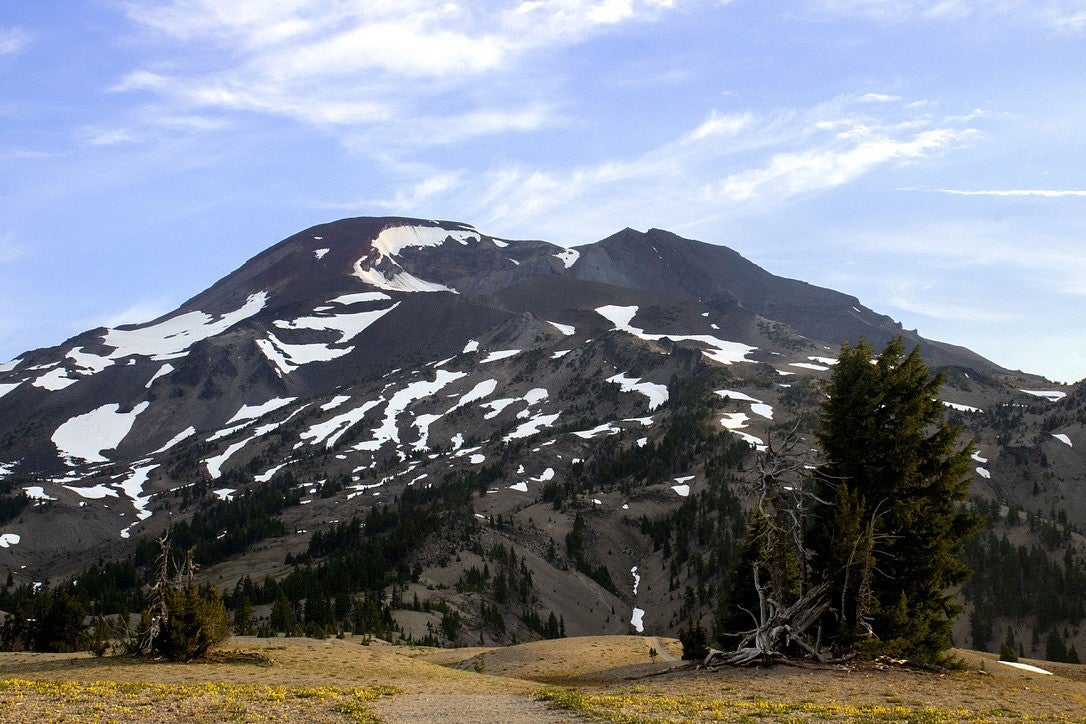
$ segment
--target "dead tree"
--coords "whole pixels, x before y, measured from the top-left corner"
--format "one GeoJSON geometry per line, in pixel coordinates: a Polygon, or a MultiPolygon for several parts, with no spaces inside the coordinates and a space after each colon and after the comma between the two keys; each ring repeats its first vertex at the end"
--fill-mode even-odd
{"type": "Polygon", "coordinates": [[[809,453],[799,452],[804,441],[794,426],[778,445],[770,434],[766,451],[759,458],[757,479],[754,490],[756,525],[752,534],[757,535],[760,552],[753,566],[753,584],[758,597],[758,613],[748,611],[755,623],[754,628],[734,635],[741,639],[736,650],[727,653],[712,652],[704,664],[746,665],[790,660],[796,652],[819,661],[829,660],[819,650],[818,637],[810,644],[810,633],[831,606],[826,582],[810,587],[811,554],[804,544],[805,517],[814,506],[827,504],[815,496],[807,484],[809,476],[809,453]]]}

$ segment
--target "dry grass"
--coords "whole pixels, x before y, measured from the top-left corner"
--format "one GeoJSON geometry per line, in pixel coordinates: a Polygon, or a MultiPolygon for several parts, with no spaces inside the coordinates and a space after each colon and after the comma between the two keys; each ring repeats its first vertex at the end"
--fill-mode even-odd
{"type": "Polygon", "coordinates": [[[630,722],[655,721],[866,721],[870,722],[1019,721],[1086,722],[1086,667],[1037,663],[1057,674],[1045,676],[1000,665],[992,655],[959,651],[967,670],[941,674],[866,666],[821,669],[789,668],[668,672],[679,649],[675,640],[626,636],[602,636],[539,642],[509,648],[444,650],[360,643],[360,639],[332,640],[237,638],[212,662],[180,664],[75,655],[0,653],[0,719],[16,722],[63,721],[373,721],[375,700],[401,695],[464,696],[528,702],[548,682],[544,696],[553,706],[592,720],[630,722]],[[661,654],[655,663],[648,658],[650,645],[661,654]]]}

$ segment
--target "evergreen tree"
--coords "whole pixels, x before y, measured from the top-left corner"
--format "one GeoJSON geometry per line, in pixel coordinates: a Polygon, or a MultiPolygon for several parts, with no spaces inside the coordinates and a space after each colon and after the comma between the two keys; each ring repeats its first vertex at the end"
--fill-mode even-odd
{"type": "Polygon", "coordinates": [[[818,437],[825,459],[818,476],[819,498],[832,503],[812,517],[808,539],[814,554],[814,575],[829,583],[834,612],[824,620],[824,630],[836,633],[836,642],[843,650],[852,647],[861,635],[874,634],[888,650],[922,660],[936,660],[951,644],[951,625],[960,608],[946,591],[966,579],[968,570],[959,560],[965,537],[975,531],[975,517],[958,511],[969,489],[971,444],[958,448],[958,429],[945,422],[939,392],[943,375],[931,375],[917,348],[906,356],[902,337],[893,339],[877,358],[866,341],[842,347],[820,415],[818,437]]]}

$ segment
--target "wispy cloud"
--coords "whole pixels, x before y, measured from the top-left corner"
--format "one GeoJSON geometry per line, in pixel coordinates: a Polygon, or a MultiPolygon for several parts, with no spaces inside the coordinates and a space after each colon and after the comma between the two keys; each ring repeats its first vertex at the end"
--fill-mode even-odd
{"type": "Polygon", "coordinates": [[[35,36],[19,27],[0,27],[0,56],[15,55],[23,51],[32,41],[35,36]]]}
{"type": "Polygon", "coordinates": [[[1077,32],[1086,28],[1086,12],[1080,0],[813,0],[813,7],[820,12],[868,18],[876,21],[898,23],[914,20],[941,21],[957,21],[983,18],[993,20],[1001,20],[1017,25],[1024,23],[1052,28],[1060,31],[1077,32]]]}
{"type": "Polygon", "coordinates": [[[405,186],[379,205],[400,213],[417,212],[418,188],[429,179],[441,178],[440,188],[428,184],[427,202],[440,208],[459,209],[488,230],[512,235],[523,229],[565,240],[572,231],[567,220],[577,219],[579,241],[591,241],[601,233],[626,226],[671,224],[671,229],[698,219],[762,214],[788,205],[801,198],[847,184],[888,166],[921,163],[969,144],[980,135],[978,129],[959,123],[939,127],[902,101],[874,105],[883,115],[872,115],[872,106],[859,96],[843,96],[806,110],[782,109],[768,113],[710,113],[707,119],[672,141],[629,158],[615,158],[596,164],[563,169],[511,164],[479,174],[445,173],[433,168],[408,170],[405,186]]]}
{"type": "Polygon", "coordinates": [[[330,128],[349,139],[360,130],[395,126],[395,131],[382,134],[383,143],[454,142],[482,135],[538,129],[561,120],[543,93],[531,91],[534,57],[568,47],[621,24],[653,21],[672,8],[671,0],[528,0],[513,3],[494,0],[467,5],[411,0],[360,2],[333,0],[282,0],[273,4],[260,0],[166,0],[127,5],[128,17],[145,32],[164,42],[158,57],[129,72],[114,85],[115,92],[151,92],[175,114],[206,111],[251,112],[291,118],[300,123],[330,128]],[[180,59],[204,48],[200,65],[187,65],[180,59]],[[434,133],[435,108],[441,107],[444,133],[434,133]]]}
{"type": "Polygon", "coordinates": [[[1086,189],[1003,189],[981,190],[945,189],[941,188],[934,190],[940,193],[961,196],[1019,197],[1046,197],[1051,198],[1074,197],[1086,197],[1086,189]]]}

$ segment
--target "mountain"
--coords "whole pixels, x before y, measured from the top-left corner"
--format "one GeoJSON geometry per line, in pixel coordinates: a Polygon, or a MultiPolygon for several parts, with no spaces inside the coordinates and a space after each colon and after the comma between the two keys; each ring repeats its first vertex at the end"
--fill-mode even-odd
{"type": "MultiPolygon", "coordinates": [[[[55,347],[31,351],[0,367],[0,563],[19,581],[59,581],[101,561],[130,555],[169,526],[186,531],[210,578],[229,588],[243,578],[279,578],[326,561],[340,542],[383,531],[412,542],[384,555],[398,574],[367,573],[400,598],[438,596],[469,619],[477,615],[488,563],[521,588],[502,609],[521,618],[521,636],[547,629],[529,611],[558,612],[567,633],[627,632],[635,607],[648,630],[673,633],[695,609],[710,608],[741,527],[742,481],[773,425],[796,419],[809,429],[839,344],[865,338],[878,348],[898,334],[948,377],[943,395],[949,412],[977,441],[975,492],[982,500],[1047,516],[1063,510],[1065,528],[1086,525],[1086,496],[1081,489],[1086,391],[1005,369],[966,349],[923,338],[845,294],[772,275],[726,247],[685,239],[663,230],[624,230],[597,243],[575,247],[491,237],[463,223],[397,218],[353,218],[311,227],[274,245],[169,314],[147,323],[85,332],[55,347]]],[[[401,627],[420,636],[442,616],[412,606],[395,613],[401,627]]],[[[479,624],[479,637],[502,640],[502,635],[479,624]]]]}

